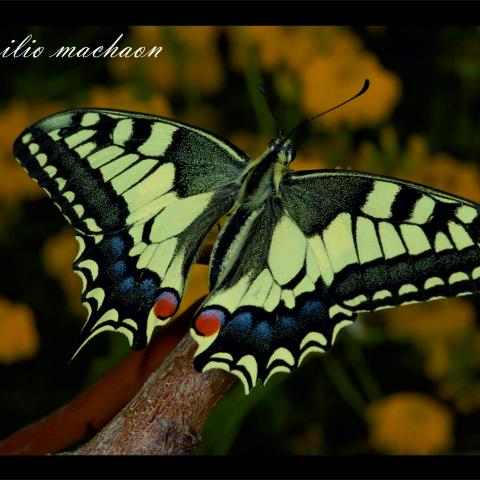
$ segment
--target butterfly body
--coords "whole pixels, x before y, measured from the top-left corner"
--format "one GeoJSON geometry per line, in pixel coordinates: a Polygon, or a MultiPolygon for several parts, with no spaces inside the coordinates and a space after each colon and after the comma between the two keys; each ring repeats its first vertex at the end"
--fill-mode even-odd
{"type": "Polygon", "coordinates": [[[213,246],[209,270],[210,293],[192,321],[191,334],[199,344],[194,363],[200,372],[216,367],[230,371],[241,379],[247,392],[261,379],[265,382],[276,372],[288,372],[298,367],[311,352],[324,352],[331,347],[340,329],[352,323],[359,312],[478,292],[480,285],[480,208],[473,202],[414,183],[367,173],[337,170],[295,171],[289,168],[296,153],[289,139],[276,138],[261,155],[253,159],[230,143],[206,131],[170,119],[131,112],[89,109],[67,111],[45,118],[22,133],[13,146],[16,158],[48,193],[76,230],[80,248],[73,267],[84,281],[83,301],[90,313],[76,348],[104,330],[116,330],[126,335],[133,348],[144,348],[156,326],[168,323],[179,307],[191,265],[206,235],[223,216],[230,215],[213,246]]]}

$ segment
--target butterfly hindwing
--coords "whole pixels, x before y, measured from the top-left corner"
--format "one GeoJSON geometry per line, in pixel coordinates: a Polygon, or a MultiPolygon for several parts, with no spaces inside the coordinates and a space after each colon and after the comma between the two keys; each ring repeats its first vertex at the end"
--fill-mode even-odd
{"type": "Polygon", "coordinates": [[[47,192],[76,230],[76,236],[80,246],[74,268],[84,281],[83,301],[89,311],[89,319],[82,331],[79,347],[102,330],[118,330],[125,334],[134,348],[145,347],[155,325],[166,323],[178,308],[190,266],[203,239],[213,224],[231,208],[238,189],[237,179],[248,157],[237,148],[207,132],[164,118],[128,112],[90,109],[68,111],[45,118],[25,131],[17,140],[14,147],[15,156],[28,172],[47,192]]]}
{"type": "Polygon", "coordinates": [[[214,249],[211,265],[211,283],[212,291],[193,323],[192,334],[199,344],[195,362],[197,369],[223,368],[237,375],[242,381],[247,392],[255,385],[258,377],[265,382],[272,374],[283,371],[288,372],[297,367],[310,352],[324,352],[330,347],[341,327],[351,323],[354,316],[351,312],[340,320],[332,321],[329,316],[329,311],[334,304],[324,284],[319,266],[305,235],[294,222],[278,199],[270,199],[263,207],[256,210],[239,210],[224,228],[214,249]]]}
{"type": "Polygon", "coordinates": [[[331,347],[339,330],[353,322],[356,313],[475,292],[480,287],[480,222],[478,206],[472,202],[426,187],[396,179],[348,171],[288,172],[283,179],[280,196],[253,210],[240,209],[225,227],[214,248],[211,266],[211,293],[193,323],[192,334],[200,344],[195,360],[197,369],[222,368],[235,374],[242,380],[247,391],[255,385],[257,377],[265,381],[274,373],[293,370],[311,352],[322,352],[331,347]]]}

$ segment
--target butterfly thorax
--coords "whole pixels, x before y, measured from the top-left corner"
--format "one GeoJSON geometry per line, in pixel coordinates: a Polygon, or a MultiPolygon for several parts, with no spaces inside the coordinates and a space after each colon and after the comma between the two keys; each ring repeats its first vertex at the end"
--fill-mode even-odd
{"type": "Polygon", "coordinates": [[[295,155],[294,148],[289,139],[278,138],[273,140],[262,154],[248,162],[241,176],[241,186],[234,205],[231,211],[231,216],[218,237],[212,255],[213,260],[210,266],[210,286],[219,286],[233,272],[238,275],[248,274],[243,267],[245,257],[249,258],[252,264],[260,264],[268,254],[267,244],[248,245],[247,241],[252,232],[272,230],[280,215],[279,203],[280,199],[280,184],[284,176],[288,171],[288,167],[295,155]],[[252,262],[253,257],[258,260],[252,262]]]}
{"type": "Polygon", "coordinates": [[[295,150],[290,140],[281,137],[275,139],[270,142],[266,150],[259,156],[251,160],[246,166],[242,173],[241,182],[242,184],[237,197],[236,208],[241,205],[245,206],[252,209],[259,207],[271,196],[280,196],[280,184],[283,177],[288,170],[288,166],[295,156],[295,150]]]}

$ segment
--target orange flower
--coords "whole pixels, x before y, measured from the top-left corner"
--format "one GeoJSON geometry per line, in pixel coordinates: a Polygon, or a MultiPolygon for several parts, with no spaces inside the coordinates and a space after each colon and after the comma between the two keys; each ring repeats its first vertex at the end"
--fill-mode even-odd
{"type": "Polygon", "coordinates": [[[48,272],[59,280],[72,308],[77,314],[84,314],[84,309],[81,303],[82,284],[80,278],[73,272],[72,265],[78,249],[78,245],[74,237],[73,229],[68,227],[63,229],[60,233],[50,238],[43,247],[42,256],[43,261],[48,272]]]}
{"type": "Polygon", "coordinates": [[[468,301],[458,298],[450,298],[436,301],[405,306],[399,308],[386,310],[385,313],[387,317],[387,327],[390,332],[396,335],[427,342],[432,342],[439,339],[446,339],[452,342],[466,336],[471,334],[475,324],[475,311],[473,305],[468,301]]]}
{"type": "Polygon", "coordinates": [[[259,63],[264,69],[268,71],[272,70],[282,62],[284,58],[284,50],[286,34],[282,27],[274,26],[248,26],[246,27],[237,27],[229,28],[226,32],[229,36],[231,44],[230,55],[230,59],[233,67],[237,70],[244,70],[248,64],[247,55],[250,48],[255,48],[259,63]]]}
{"type": "Polygon", "coordinates": [[[461,162],[449,155],[444,153],[433,154],[428,161],[419,164],[415,170],[414,181],[467,198],[476,202],[480,202],[480,173],[478,167],[472,163],[461,162]]]}
{"type": "Polygon", "coordinates": [[[404,392],[400,392],[389,396],[369,405],[367,414],[370,442],[375,449],[391,454],[432,454],[447,451],[453,440],[453,415],[449,410],[435,400],[423,394],[404,392]]]}
{"type": "Polygon", "coordinates": [[[204,50],[206,49],[211,50],[216,48],[216,41],[220,31],[219,27],[213,26],[171,26],[171,30],[177,39],[182,45],[195,50],[204,50]]]}
{"type": "Polygon", "coordinates": [[[371,82],[370,92],[364,97],[343,108],[333,112],[321,120],[324,125],[335,127],[342,122],[355,127],[383,122],[389,116],[400,97],[400,81],[396,75],[384,69],[373,54],[363,49],[360,39],[350,31],[342,27],[264,27],[253,26],[228,30],[232,47],[232,62],[235,69],[244,70],[249,67],[248,54],[253,52],[261,69],[280,74],[285,70],[299,81],[304,108],[307,114],[312,116],[352,96],[360,87],[367,76],[371,82]]]}
{"type": "Polygon", "coordinates": [[[152,47],[155,45],[160,46],[163,39],[160,27],[156,26],[132,26],[130,29],[130,34],[132,38],[140,44],[144,46],[152,47]]]}
{"type": "Polygon", "coordinates": [[[210,93],[217,90],[223,80],[223,71],[216,43],[219,32],[218,27],[207,26],[201,27],[183,26],[179,27],[131,27],[129,41],[133,44],[152,46],[162,46],[163,50],[157,58],[128,59],[122,58],[112,59],[110,64],[113,75],[118,79],[124,81],[128,79],[139,81],[147,84],[156,91],[171,91],[184,87],[193,92],[210,93]]]}
{"type": "Polygon", "coordinates": [[[87,107],[105,108],[109,108],[154,114],[164,116],[172,116],[172,112],[168,101],[164,96],[156,94],[144,99],[139,99],[131,89],[127,87],[122,87],[107,89],[99,86],[92,89],[89,100],[87,102],[87,107]]]}
{"type": "Polygon", "coordinates": [[[411,135],[407,140],[405,149],[401,149],[396,132],[392,126],[384,126],[380,132],[380,139],[378,147],[369,141],[362,142],[358,150],[355,160],[355,166],[360,170],[386,174],[405,179],[464,197],[480,203],[480,171],[477,165],[466,162],[462,162],[447,154],[441,152],[434,154],[430,153],[427,140],[419,135],[411,135]]]}
{"type": "Polygon", "coordinates": [[[445,380],[439,387],[439,393],[441,397],[449,401],[452,401],[455,405],[456,410],[463,414],[468,414],[475,413],[480,406],[480,384],[477,382],[466,382],[462,379],[445,380]]]}
{"type": "Polygon", "coordinates": [[[38,352],[39,346],[39,337],[35,325],[34,315],[30,307],[24,304],[15,304],[4,298],[0,298],[0,362],[6,364],[11,364],[21,360],[26,360],[31,358],[38,352]]]}
{"type": "Polygon", "coordinates": [[[164,48],[157,58],[150,57],[142,58],[115,58],[111,59],[109,65],[113,76],[118,80],[122,82],[129,80],[140,80],[162,91],[170,91],[177,87],[178,81],[174,58],[165,47],[165,28],[153,26],[141,26],[137,27],[132,27],[124,40],[126,44],[146,46],[147,49],[156,46],[160,46],[164,48]]]}
{"type": "Polygon", "coordinates": [[[194,264],[188,277],[187,286],[180,306],[176,316],[181,314],[197,300],[203,296],[208,294],[208,266],[206,265],[194,264]]]}
{"type": "Polygon", "coordinates": [[[223,70],[216,51],[212,50],[206,50],[197,52],[186,59],[182,67],[182,71],[185,83],[189,86],[190,90],[208,94],[215,92],[221,87],[223,80],[223,70]]]}
{"type": "Polygon", "coordinates": [[[308,115],[315,115],[349,98],[359,90],[366,78],[370,79],[370,89],[365,95],[319,119],[326,127],[336,127],[340,124],[346,124],[355,127],[380,123],[387,119],[400,98],[400,81],[395,74],[384,69],[373,54],[361,51],[344,52],[335,49],[329,54],[319,54],[308,64],[304,68],[301,78],[303,90],[303,102],[304,108],[308,115]]]}
{"type": "Polygon", "coordinates": [[[400,337],[411,339],[425,356],[425,372],[433,379],[442,380],[451,374],[452,358],[458,356],[458,350],[461,346],[463,341],[469,338],[475,332],[475,313],[472,303],[458,298],[450,298],[444,300],[412,305],[387,311],[387,327],[390,332],[400,337]]]}
{"type": "Polygon", "coordinates": [[[22,100],[13,99],[0,113],[0,201],[9,206],[24,199],[32,199],[37,198],[43,195],[41,188],[30,178],[16,161],[13,154],[13,144],[15,140],[22,131],[36,121],[47,115],[64,109],[64,105],[52,103],[33,103],[22,100]]]}

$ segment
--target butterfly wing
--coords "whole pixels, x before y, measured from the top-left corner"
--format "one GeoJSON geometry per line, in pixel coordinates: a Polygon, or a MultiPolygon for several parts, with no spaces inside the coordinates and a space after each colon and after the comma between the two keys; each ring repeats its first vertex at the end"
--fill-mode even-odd
{"type": "Polygon", "coordinates": [[[316,250],[319,258],[327,257],[322,277],[338,307],[348,312],[368,311],[448,297],[466,295],[478,291],[480,274],[480,206],[462,198],[424,186],[392,178],[356,172],[335,170],[320,172],[298,172],[285,179],[284,200],[291,217],[306,235],[316,250]]]}
{"type": "Polygon", "coordinates": [[[283,178],[280,199],[271,199],[262,209],[238,212],[226,226],[214,250],[211,268],[212,292],[193,323],[192,334],[199,344],[195,360],[197,369],[222,368],[235,374],[243,381],[247,393],[259,377],[265,382],[274,372],[291,371],[311,352],[324,352],[332,345],[340,329],[352,323],[358,312],[470,293],[478,291],[480,274],[480,252],[478,243],[480,231],[479,206],[461,198],[415,184],[381,176],[338,170],[317,172],[291,172],[283,178]]]}
{"type": "Polygon", "coordinates": [[[333,341],[340,328],[352,320],[354,313],[343,317],[343,321],[330,321],[329,312],[334,303],[321,277],[320,269],[305,235],[291,218],[280,201],[270,198],[263,207],[255,210],[239,209],[224,227],[212,253],[210,272],[211,292],[192,324],[191,333],[199,345],[195,358],[195,366],[200,372],[213,368],[220,368],[231,372],[241,379],[247,392],[255,385],[258,378],[266,382],[272,374],[283,371],[288,372],[300,364],[308,353],[315,351],[324,352],[333,341]]]}
{"type": "Polygon", "coordinates": [[[166,323],[178,309],[190,266],[203,239],[215,222],[231,208],[238,189],[237,180],[247,158],[243,152],[212,134],[169,119],[128,112],[90,109],[68,111],[45,118],[22,133],[14,145],[15,156],[28,172],[46,191],[75,229],[80,248],[73,267],[85,283],[82,299],[89,312],[89,318],[82,331],[77,350],[95,335],[104,330],[116,330],[125,334],[133,348],[144,348],[155,326],[166,323]]]}

